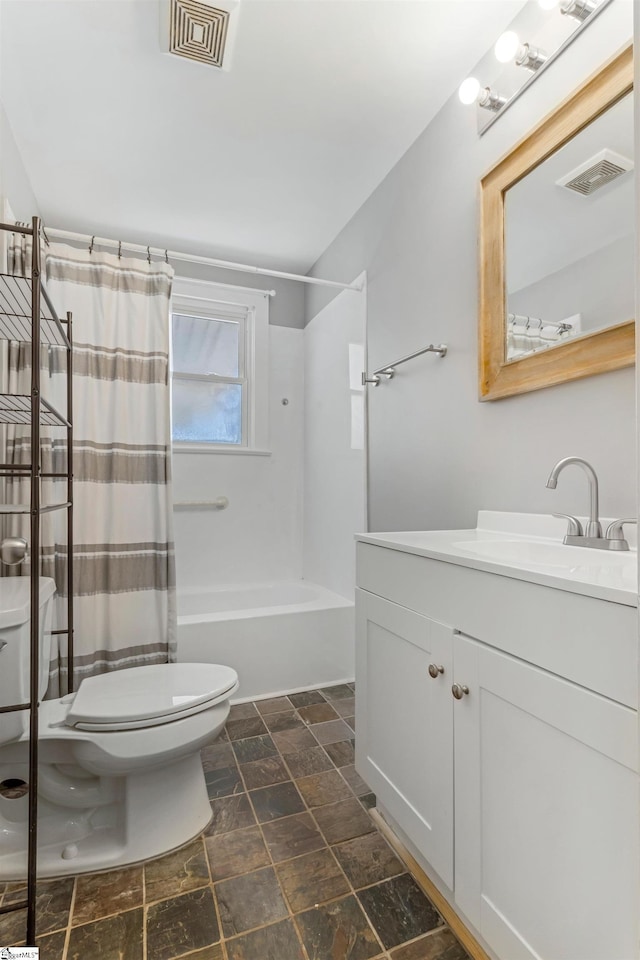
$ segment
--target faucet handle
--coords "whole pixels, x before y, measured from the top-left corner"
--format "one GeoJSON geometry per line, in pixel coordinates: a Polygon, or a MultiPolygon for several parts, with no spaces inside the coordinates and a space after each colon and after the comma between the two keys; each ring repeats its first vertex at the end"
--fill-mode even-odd
{"type": "Polygon", "coordinates": [[[624,540],[623,527],[626,524],[637,524],[637,518],[626,518],[624,519],[616,520],[609,524],[606,531],[606,539],[613,540],[624,540]]]}
{"type": "Polygon", "coordinates": [[[581,522],[575,517],[561,513],[554,513],[553,517],[561,519],[566,519],[568,522],[568,526],[566,536],[583,536],[584,534],[581,522]]]}

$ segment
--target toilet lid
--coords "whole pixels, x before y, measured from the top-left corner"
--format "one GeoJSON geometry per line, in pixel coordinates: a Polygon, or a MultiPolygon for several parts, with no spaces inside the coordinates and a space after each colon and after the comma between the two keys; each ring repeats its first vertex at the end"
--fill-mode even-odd
{"type": "Polygon", "coordinates": [[[238,678],[235,670],[223,665],[194,663],[152,665],[130,668],[84,679],[67,713],[66,724],[83,729],[121,729],[148,726],[196,713],[231,694],[237,686],[238,678]]]}

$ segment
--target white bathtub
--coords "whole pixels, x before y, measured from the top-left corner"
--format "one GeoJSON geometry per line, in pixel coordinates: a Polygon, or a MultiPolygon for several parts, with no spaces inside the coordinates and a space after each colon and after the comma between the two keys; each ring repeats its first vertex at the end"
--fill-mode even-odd
{"type": "Polygon", "coordinates": [[[271,696],[353,680],[354,674],[354,603],[314,583],[300,580],[246,585],[226,585],[207,590],[182,589],[178,591],[178,661],[224,663],[237,670],[240,680],[240,688],[233,702],[271,696]]]}

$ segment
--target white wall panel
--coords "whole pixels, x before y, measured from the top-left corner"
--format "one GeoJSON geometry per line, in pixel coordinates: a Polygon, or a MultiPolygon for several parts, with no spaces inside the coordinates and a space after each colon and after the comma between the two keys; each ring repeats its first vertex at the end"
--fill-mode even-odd
{"type": "Polygon", "coordinates": [[[355,552],[354,533],[365,530],[365,454],[363,440],[364,393],[358,378],[363,370],[365,351],[366,295],[345,291],[320,312],[305,329],[304,564],[304,577],[351,599],[354,595],[355,575],[355,552]]]}
{"type": "Polygon", "coordinates": [[[226,454],[174,454],[174,500],[212,500],[219,496],[229,497],[227,510],[176,510],[174,514],[178,587],[206,587],[220,583],[242,583],[300,578],[302,570],[302,500],[303,390],[303,330],[270,325],[269,424],[269,457],[226,454]]]}

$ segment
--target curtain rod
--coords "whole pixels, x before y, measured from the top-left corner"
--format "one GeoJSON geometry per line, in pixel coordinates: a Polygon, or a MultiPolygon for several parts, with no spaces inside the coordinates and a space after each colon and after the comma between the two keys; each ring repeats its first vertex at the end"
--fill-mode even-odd
{"type": "Polygon", "coordinates": [[[217,267],[234,271],[256,274],[300,282],[362,292],[364,285],[356,283],[351,284],[269,269],[245,264],[189,254],[157,247],[148,247],[144,245],[126,242],[63,230],[46,227],[48,236],[64,240],[70,240],[94,245],[115,247],[133,252],[152,254],[171,259],[217,267]]]}

